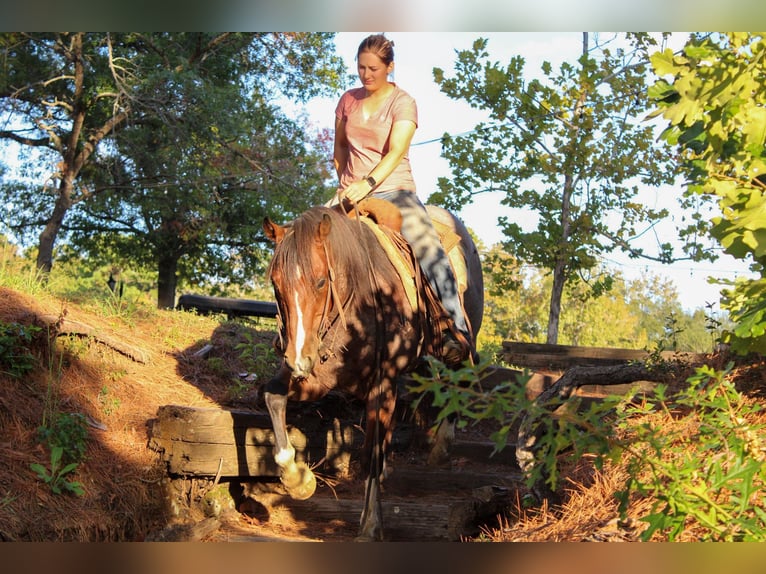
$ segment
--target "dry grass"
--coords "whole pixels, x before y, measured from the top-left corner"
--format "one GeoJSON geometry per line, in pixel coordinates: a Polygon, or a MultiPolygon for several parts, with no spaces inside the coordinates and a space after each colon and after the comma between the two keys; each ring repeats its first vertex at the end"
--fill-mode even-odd
{"type": "MultiPolygon", "coordinates": [[[[546,505],[531,510],[523,509],[520,503],[506,516],[501,518],[497,527],[485,529],[483,538],[497,542],[638,541],[649,524],[640,519],[651,514],[656,501],[652,496],[632,493],[625,517],[621,518],[615,493],[624,490],[628,481],[627,461],[632,455],[628,452],[620,464],[605,463],[601,470],[596,470],[591,457],[584,458],[571,468],[561,470],[566,484],[563,489],[563,502],[559,507],[550,508],[546,505]]],[[[667,440],[668,449],[663,455],[662,461],[670,465],[683,465],[683,461],[677,458],[679,452],[691,459],[717,459],[725,469],[730,452],[704,452],[698,446],[699,419],[684,416],[684,412],[655,412],[635,418],[633,428],[645,425],[658,430],[667,440]]],[[[746,365],[735,370],[734,376],[738,390],[746,394],[747,404],[763,400],[762,370],[746,365]]],[[[695,542],[709,539],[711,531],[688,516],[684,529],[675,540],[679,542],[695,542]]],[[[636,454],[649,446],[635,439],[632,430],[617,433],[636,454]]],[[[756,476],[750,507],[763,506],[762,492],[765,485],[759,483],[756,476]]],[[[729,503],[730,490],[723,489],[707,494],[723,507],[729,503]]],[[[766,428],[766,409],[748,418],[748,423],[755,428],[766,428]]],[[[755,437],[758,460],[766,461],[766,441],[755,437]]],[[[635,477],[647,484],[651,484],[649,468],[645,468],[635,477]]],[[[655,532],[649,541],[661,542],[666,540],[663,534],[655,532]]]]}

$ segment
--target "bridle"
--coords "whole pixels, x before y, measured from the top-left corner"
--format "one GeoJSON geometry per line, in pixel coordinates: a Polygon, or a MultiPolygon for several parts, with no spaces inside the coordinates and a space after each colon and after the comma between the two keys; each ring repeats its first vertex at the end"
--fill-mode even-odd
{"type": "Polygon", "coordinates": [[[349,290],[348,296],[345,301],[341,302],[337,289],[335,268],[326,243],[327,242],[323,242],[323,249],[327,271],[327,280],[329,285],[324,302],[322,314],[317,331],[317,335],[319,342],[318,354],[321,362],[325,362],[332,352],[337,334],[337,329],[334,329],[339,319],[344,331],[348,328],[345,315],[346,310],[350,304],[353,297],[353,291],[349,290]],[[325,345],[325,339],[332,329],[334,336],[330,345],[325,345]],[[328,318],[332,307],[338,310],[332,319],[328,318]]]}
{"type": "MultiPolygon", "coordinates": [[[[335,267],[326,243],[323,241],[323,251],[327,272],[326,279],[328,283],[328,287],[323,305],[322,314],[317,328],[316,337],[319,342],[317,354],[321,362],[325,362],[333,353],[338,333],[337,325],[339,320],[344,331],[348,328],[345,314],[353,299],[353,291],[349,291],[347,298],[342,302],[337,288],[335,267]],[[326,340],[332,330],[334,338],[328,344],[326,340]],[[338,310],[334,316],[329,317],[333,308],[338,310]]],[[[284,353],[284,337],[285,323],[283,319],[281,306],[277,306],[277,314],[279,341],[279,351],[284,353]]]]}

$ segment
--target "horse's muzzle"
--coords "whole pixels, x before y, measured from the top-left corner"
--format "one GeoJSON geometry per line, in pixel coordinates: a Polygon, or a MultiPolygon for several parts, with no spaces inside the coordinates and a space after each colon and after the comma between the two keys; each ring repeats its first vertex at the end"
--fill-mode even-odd
{"type": "Polygon", "coordinates": [[[287,365],[291,368],[292,372],[291,378],[296,379],[304,379],[309,377],[313,369],[314,361],[311,357],[305,356],[300,356],[292,365],[288,360],[287,365]]]}

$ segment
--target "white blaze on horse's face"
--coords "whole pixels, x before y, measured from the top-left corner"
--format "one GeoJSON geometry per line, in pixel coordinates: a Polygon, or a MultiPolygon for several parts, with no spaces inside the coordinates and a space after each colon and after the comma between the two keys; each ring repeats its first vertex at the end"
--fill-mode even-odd
{"type": "MultiPolygon", "coordinates": [[[[314,314],[310,309],[305,309],[301,302],[311,299],[302,296],[299,290],[295,289],[292,295],[294,308],[294,321],[292,327],[292,336],[288,337],[288,346],[285,357],[293,372],[295,378],[309,377],[314,364],[315,345],[312,345],[314,337],[313,332],[308,329],[312,327],[311,321],[314,314]],[[308,328],[305,321],[309,323],[308,328]]],[[[296,275],[300,279],[302,274],[299,268],[296,275]]]]}
{"type": "Polygon", "coordinates": [[[302,355],[306,340],[306,332],[303,323],[303,311],[300,304],[300,298],[297,290],[294,294],[294,299],[296,311],[296,331],[295,335],[296,369],[300,370],[302,364],[306,362],[304,357],[302,355]]]}

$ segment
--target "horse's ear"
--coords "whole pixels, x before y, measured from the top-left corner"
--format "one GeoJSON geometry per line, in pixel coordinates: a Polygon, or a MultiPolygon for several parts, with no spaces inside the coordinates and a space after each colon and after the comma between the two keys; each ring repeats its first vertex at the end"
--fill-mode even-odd
{"type": "Polygon", "coordinates": [[[279,243],[283,238],[285,234],[285,228],[273,222],[269,217],[265,217],[263,221],[263,229],[265,234],[269,239],[275,243],[279,243]]]}
{"type": "Polygon", "coordinates": [[[322,217],[317,230],[317,240],[321,242],[329,235],[332,225],[332,219],[326,212],[322,217]]]}

